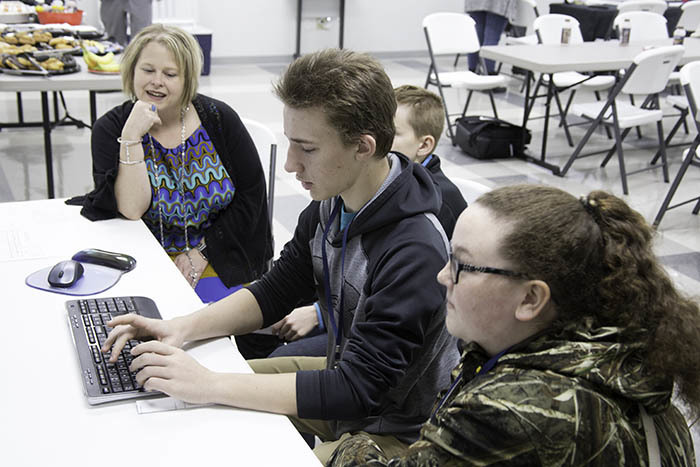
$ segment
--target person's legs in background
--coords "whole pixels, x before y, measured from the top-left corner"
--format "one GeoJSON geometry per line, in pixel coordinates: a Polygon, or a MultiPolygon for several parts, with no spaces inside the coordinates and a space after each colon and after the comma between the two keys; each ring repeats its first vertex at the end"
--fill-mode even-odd
{"type": "MultiPolygon", "coordinates": [[[[483,37],[480,37],[481,46],[488,45],[496,45],[498,44],[507,24],[507,19],[503,16],[491,13],[486,13],[485,18],[485,24],[483,32],[483,37]]],[[[495,62],[486,58],[485,62],[488,74],[495,74],[495,62]]]]}
{"type": "MultiPolygon", "coordinates": [[[[477,36],[480,44],[483,44],[484,36],[484,29],[486,24],[486,20],[487,12],[483,11],[477,11],[475,12],[469,12],[469,14],[476,23],[475,27],[476,27],[477,36]]],[[[479,60],[479,53],[469,53],[467,59],[468,57],[468,69],[473,72],[477,71],[479,60]]]]}
{"type": "Polygon", "coordinates": [[[135,37],[138,32],[152,23],[152,0],[128,0],[130,28],[130,38],[135,37]]]}
{"type": "Polygon", "coordinates": [[[122,0],[102,0],[100,6],[100,18],[103,24],[109,40],[116,42],[126,47],[128,40],[126,32],[127,24],[125,4],[122,0]]]}

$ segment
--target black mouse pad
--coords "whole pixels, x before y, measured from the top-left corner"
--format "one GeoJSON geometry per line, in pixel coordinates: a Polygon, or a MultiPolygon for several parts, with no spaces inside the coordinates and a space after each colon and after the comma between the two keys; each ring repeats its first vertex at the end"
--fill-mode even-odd
{"type": "Polygon", "coordinates": [[[74,284],[70,287],[63,288],[51,286],[48,282],[48,276],[53,266],[47,267],[30,274],[24,282],[29,286],[38,289],[62,294],[78,296],[90,295],[102,292],[110,288],[119,281],[123,271],[94,264],[85,263],[81,263],[84,268],[83,276],[74,284]]]}

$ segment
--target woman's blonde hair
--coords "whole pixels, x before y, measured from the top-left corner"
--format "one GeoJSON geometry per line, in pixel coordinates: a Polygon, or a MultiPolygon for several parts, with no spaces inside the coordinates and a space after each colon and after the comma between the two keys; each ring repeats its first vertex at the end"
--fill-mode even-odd
{"type": "Polygon", "coordinates": [[[172,53],[178,67],[179,72],[183,78],[183,91],[179,102],[182,108],[186,107],[197,94],[199,78],[201,72],[203,60],[203,54],[198,42],[191,34],[178,27],[159,24],[153,24],[141,30],[134,38],[126,48],[121,61],[121,72],[123,92],[133,99],[137,96],[134,87],[134,77],[136,65],[145,46],[154,41],[162,45],[172,53]]]}

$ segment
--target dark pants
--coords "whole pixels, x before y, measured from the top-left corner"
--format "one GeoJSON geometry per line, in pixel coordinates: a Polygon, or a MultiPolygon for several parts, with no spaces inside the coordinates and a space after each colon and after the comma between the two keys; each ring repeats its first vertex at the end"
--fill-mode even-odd
{"type": "MultiPolygon", "coordinates": [[[[481,46],[490,45],[497,45],[504,30],[507,24],[507,20],[505,17],[492,13],[484,11],[478,11],[469,13],[476,23],[476,31],[481,46]]],[[[470,71],[476,71],[479,56],[478,53],[468,54],[468,66],[470,71]]],[[[486,58],[485,62],[487,71],[490,74],[495,73],[495,62],[486,58]]]]}
{"type": "Polygon", "coordinates": [[[117,42],[124,46],[143,28],[151,24],[152,20],[152,0],[102,0],[100,8],[100,16],[106,32],[110,40],[117,42]],[[127,23],[131,34],[127,35],[127,23]]]}

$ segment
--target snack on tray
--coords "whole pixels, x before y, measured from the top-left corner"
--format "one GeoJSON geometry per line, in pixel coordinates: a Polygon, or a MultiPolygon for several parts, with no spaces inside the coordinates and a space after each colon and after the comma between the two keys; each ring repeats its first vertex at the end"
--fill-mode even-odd
{"type": "Polygon", "coordinates": [[[74,49],[79,46],[78,42],[71,36],[59,36],[61,37],[56,37],[49,40],[49,45],[58,50],[65,49],[74,49]]]}
{"type": "Polygon", "coordinates": [[[47,70],[52,71],[63,71],[65,66],[64,62],[59,59],[55,57],[50,57],[40,62],[42,67],[47,70]]]}
{"type": "Polygon", "coordinates": [[[46,71],[56,73],[70,72],[79,70],[79,66],[74,57],[67,54],[63,54],[59,56],[49,57],[41,57],[33,58],[30,56],[19,54],[4,53],[0,55],[0,68],[2,68],[19,71],[46,71]]]}
{"type": "Polygon", "coordinates": [[[23,53],[33,52],[38,51],[36,47],[29,45],[24,45],[20,46],[8,44],[4,42],[0,42],[0,54],[6,54],[15,55],[23,53]]]}
{"type": "Polygon", "coordinates": [[[2,41],[7,43],[10,44],[18,44],[19,40],[16,34],[12,32],[7,32],[1,36],[2,41]]]}

